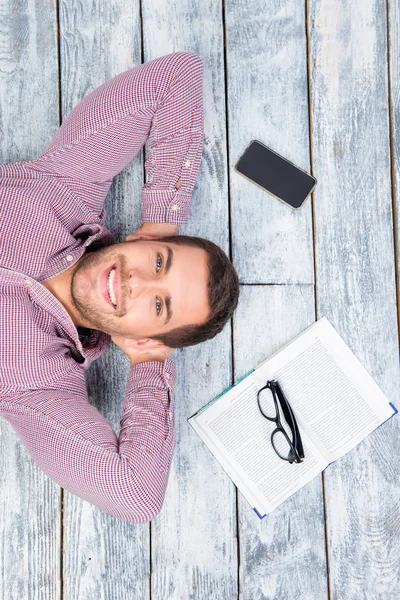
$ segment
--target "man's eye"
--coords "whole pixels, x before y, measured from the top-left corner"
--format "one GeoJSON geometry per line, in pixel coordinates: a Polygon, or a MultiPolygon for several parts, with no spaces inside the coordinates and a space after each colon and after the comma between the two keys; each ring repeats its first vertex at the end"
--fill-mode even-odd
{"type": "Polygon", "coordinates": [[[157,262],[156,260],[157,267],[156,269],[157,273],[158,273],[162,266],[163,261],[162,256],[162,255],[158,253],[157,256],[157,262]]]}
{"type": "MultiPolygon", "coordinates": [[[[163,264],[163,258],[162,254],[158,253],[157,252],[156,270],[157,274],[161,269],[163,264]]],[[[156,301],[156,310],[157,316],[159,316],[161,312],[162,308],[162,303],[158,298],[156,301]]]]}

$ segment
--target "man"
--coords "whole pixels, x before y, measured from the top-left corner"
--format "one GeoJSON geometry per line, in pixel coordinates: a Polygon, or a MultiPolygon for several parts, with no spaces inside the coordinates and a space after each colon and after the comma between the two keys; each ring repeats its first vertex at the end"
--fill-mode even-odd
{"type": "Polygon", "coordinates": [[[37,160],[0,165],[0,414],[11,424],[37,464],[59,485],[112,515],[134,523],[147,522],[157,515],[163,504],[175,444],[173,391],[176,377],[175,365],[170,358],[174,348],[188,346],[214,337],[231,317],[238,303],[239,284],[237,275],[225,252],[206,239],[178,235],[179,224],[187,222],[191,197],[201,160],[203,136],[202,92],[202,62],[196,54],[178,52],[149,62],[118,75],[84,98],[68,117],[46,151],[37,160]],[[143,226],[123,243],[115,244],[113,236],[104,226],[104,201],[114,176],[132,160],[149,136],[150,156],[146,163],[147,181],[142,190],[143,226]],[[131,365],[119,439],[105,418],[88,401],[84,372],[102,354],[111,339],[130,357],[131,365]]]}

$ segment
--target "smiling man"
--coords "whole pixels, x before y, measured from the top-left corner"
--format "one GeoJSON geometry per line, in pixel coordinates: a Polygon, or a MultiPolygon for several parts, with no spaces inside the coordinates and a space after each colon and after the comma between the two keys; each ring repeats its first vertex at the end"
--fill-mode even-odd
{"type": "MultiPolygon", "coordinates": [[[[100,330],[113,336],[124,337],[135,347],[149,347],[143,338],[154,336],[162,337],[173,330],[190,324],[201,325],[206,322],[210,314],[208,292],[209,271],[206,252],[201,248],[188,245],[188,236],[180,236],[179,241],[185,240],[184,245],[178,244],[175,238],[162,238],[158,241],[145,241],[141,239],[114,245],[82,256],[74,266],[44,284],[64,306],[76,326],[100,330]]],[[[162,345],[147,340],[151,347],[157,347],[161,352],[162,345]]],[[[141,357],[138,353],[132,357],[132,363],[141,357]]],[[[168,353],[171,348],[163,349],[168,353]]],[[[177,340],[176,345],[182,346],[177,340]]]]}
{"type": "Polygon", "coordinates": [[[36,160],[0,165],[0,414],[10,423],[39,467],[62,487],[116,517],[135,523],[146,522],[155,517],[163,505],[175,443],[174,406],[175,365],[170,357],[174,349],[193,345],[214,337],[223,329],[237,307],[239,291],[238,275],[223,250],[204,238],[179,235],[179,225],[188,220],[191,198],[201,161],[203,138],[202,85],[203,62],[195,53],[175,52],[119,74],[84,98],[67,118],[46,151],[36,160]],[[146,162],[147,181],[142,190],[142,227],[119,244],[105,227],[104,201],[113,179],[139,151],[149,137],[150,156],[146,162]],[[112,339],[128,355],[131,365],[119,439],[105,418],[89,403],[84,373],[103,352],[112,339]]]}
{"type": "Polygon", "coordinates": [[[101,330],[114,336],[130,335],[141,338],[159,333],[163,334],[172,329],[191,323],[203,324],[209,315],[207,291],[208,271],[205,253],[199,249],[165,242],[138,241],[115,245],[93,253],[84,254],[75,266],[63,273],[61,278],[44,284],[62,302],[77,326],[101,330]]]}

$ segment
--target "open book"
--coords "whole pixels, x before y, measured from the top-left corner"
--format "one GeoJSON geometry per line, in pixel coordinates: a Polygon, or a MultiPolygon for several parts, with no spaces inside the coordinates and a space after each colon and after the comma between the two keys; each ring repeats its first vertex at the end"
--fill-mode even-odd
{"type": "Polygon", "coordinates": [[[333,462],[348,452],[376,428],[394,415],[397,411],[328,320],[324,316],[288,344],[211,401],[188,420],[260,518],[264,517],[333,462]],[[276,425],[262,416],[257,405],[257,391],[272,379],[277,380],[296,417],[303,443],[305,457],[303,462],[290,464],[277,456],[271,444],[271,434],[276,425]]]}

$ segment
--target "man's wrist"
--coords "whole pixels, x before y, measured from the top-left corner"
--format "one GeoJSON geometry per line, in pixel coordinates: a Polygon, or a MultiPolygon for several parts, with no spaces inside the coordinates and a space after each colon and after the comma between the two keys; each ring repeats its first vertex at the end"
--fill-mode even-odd
{"type": "Polygon", "coordinates": [[[141,229],[143,233],[149,232],[150,233],[155,233],[158,231],[162,232],[165,236],[166,234],[173,235],[178,235],[179,231],[179,225],[170,223],[161,223],[143,222],[141,229]]]}

